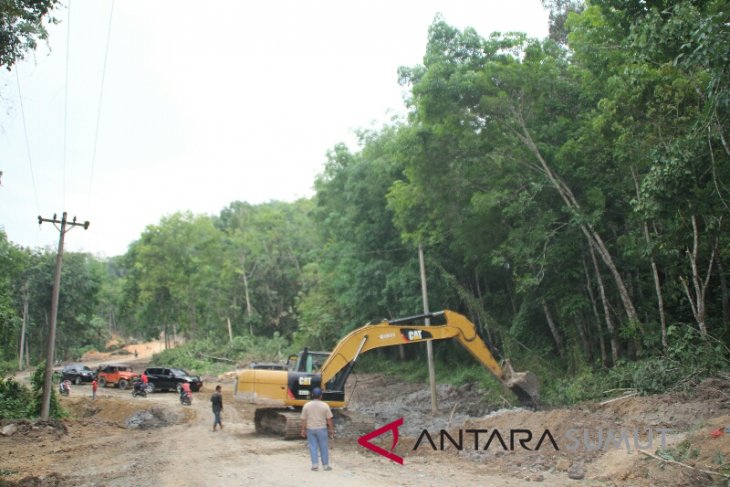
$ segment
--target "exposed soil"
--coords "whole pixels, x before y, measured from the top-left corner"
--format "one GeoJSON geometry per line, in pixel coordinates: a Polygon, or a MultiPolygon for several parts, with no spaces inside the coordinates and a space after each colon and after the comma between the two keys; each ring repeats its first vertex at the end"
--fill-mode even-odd
{"type": "MultiPolygon", "coordinates": [[[[180,406],[176,393],[154,393],[143,399],[114,388],[101,389],[93,402],[89,385],[74,387],[70,396],[60,400],[73,417],[59,422],[13,422],[14,433],[0,438],[0,486],[231,486],[254,485],[258,487],[295,485],[346,486],[544,485],[549,486],[662,486],[727,485],[728,478],[711,472],[730,473],[730,405],[730,377],[721,377],[703,382],[690,395],[666,394],[661,396],[624,398],[604,405],[592,403],[568,409],[529,411],[518,409],[496,410],[475,387],[438,386],[438,415],[431,414],[430,396],[426,385],[404,383],[390,376],[360,375],[351,379],[350,410],[372,419],[376,428],[404,417],[395,453],[405,459],[401,466],[358,445],[356,439],[339,435],[331,445],[333,472],[310,472],[308,451],[303,441],[286,441],[254,433],[252,406],[234,402],[230,378],[207,378],[202,392],[195,393],[192,407],[180,406]],[[224,431],[211,432],[210,394],[219,382],[224,388],[224,431]],[[684,464],[673,463],[638,452],[632,432],[637,431],[640,450],[684,464]],[[537,450],[537,442],[547,429],[560,449],[556,449],[547,438],[537,450]],[[594,446],[593,450],[567,448],[586,439],[594,446]],[[527,433],[517,432],[511,444],[510,431],[528,430],[534,437],[521,444],[527,433]],[[665,429],[665,449],[661,450],[659,429],[665,429]],[[647,428],[656,433],[650,448],[647,428]],[[447,431],[453,441],[444,436],[443,450],[441,430],[447,431]],[[605,440],[609,434],[615,435],[607,447],[605,440]],[[601,437],[602,447],[594,447],[601,437]]],[[[147,344],[139,346],[137,359],[132,355],[112,358],[143,369],[155,349],[147,344]]],[[[394,439],[388,434],[373,442],[389,450],[394,439]]],[[[84,363],[109,362],[109,356],[99,356],[84,363]]],[[[3,420],[0,430],[11,423],[3,420]]]]}

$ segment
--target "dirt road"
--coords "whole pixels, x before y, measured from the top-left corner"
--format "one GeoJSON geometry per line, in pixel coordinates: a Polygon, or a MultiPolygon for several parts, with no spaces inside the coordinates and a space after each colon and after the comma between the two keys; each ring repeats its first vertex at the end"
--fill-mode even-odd
{"type": "MultiPolygon", "coordinates": [[[[438,386],[443,414],[430,416],[426,385],[407,384],[385,376],[362,376],[354,380],[349,395],[353,409],[372,418],[377,427],[404,416],[405,421],[395,453],[405,459],[402,466],[359,446],[355,438],[337,437],[331,445],[331,471],[311,472],[306,443],[255,434],[252,407],[233,402],[232,383],[224,381],[224,430],[213,432],[209,397],[218,381],[207,377],[203,391],[194,394],[192,407],[181,406],[175,392],[156,392],[145,398],[132,398],[130,391],[102,388],[93,402],[89,385],[74,386],[71,396],[60,399],[72,417],[61,422],[0,422],[0,432],[9,426],[16,431],[0,436],[0,487],[19,486],[145,487],[248,486],[264,487],[307,486],[506,486],[675,486],[726,485],[730,464],[730,433],[714,437],[711,433],[730,427],[730,375],[699,383],[691,395],[681,394],[628,398],[604,404],[585,404],[572,408],[537,411],[509,410],[496,412],[484,402],[480,392],[467,387],[438,386]],[[632,447],[575,452],[551,449],[514,449],[501,447],[496,440],[485,449],[486,435],[475,450],[467,439],[461,449],[448,445],[432,448],[425,443],[415,450],[418,435],[425,427],[435,435],[444,429],[457,439],[460,430],[501,431],[505,436],[514,428],[540,433],[548,428],[558,438],[571,428],[602,432],[651,428],[670,429],[665,460],[655,457],[658,445],[641,453],[632,447]]],[[[152,351],[142,350],[137,359],[125,360],[141,370],[152,351]]],[[[388,450],[393,437],[387,436],[381,445],[388,450]]]]}
{"type": "MultiPolygon", "coordinates": [[[[331,451],[332,471],[309,471],[309,455],[304,441],[283,441],[277,438],[256,435],[247,409],[233,406],[230,392],[224,395],[224,430],[211,432],[212,420],[208,392],[196,393],[191,407],[180,406],[176,393],[156,393],[144,398],[132,398],[130,392],[104,388],[95,402],[91,400],[89,386],[78,386],[62,403],[80,419],[66,421],[67,432],[48,426],[17,433],[10,437],[0,437],[0,458],[4,459],[2,468],[6,485],[42,485],[171,487],[236,486],[278,487],[294,485],[346,486],[376,486],[391,485],[406,486],[487,485],[524,486],[524,479],[491,473],[486,466],[444,457],[444,462],[422,456],[408,459],[403,467],[359,447],[354,439],[334,439],[331,451]],[[141,411],[152,411],[163,423],[158,427],[147,429],[130,429],[124,426],[141,411]]],[[[548,476],[541,485],[564,485],[565,477],[552,479],[548,476]]]]}
{"type": "MultiPolygon", "coordinates": [[[[636,453],[617,450],[577,458],[558,452],[460,451],[423,448],[413,451],[414,437],[402,436],[395,453],[406,458],[401,466],[360,447],[353,438],[335,438],[331,452],[333,471],[310,472],[308,453],[304,441],[287,441],[255,434],[249,407],[234,406],[228,385],[224,394],[224,429],[213,433],[209,397],[215,383],[209,383],[203,391],[195,394],[192,407],[181,406],[176,393],[154,393],[145,398],[132,398],[130,392],[109,388],[101,390],[96,401],[91,400],[90,386],[78,386],[61,402],[75,417],[58,424],[19,423],[13,436],[0,436],[0,486],[96,486],[123,487],[234,486],[278,487],[291,485],[346,486],[461,486],[480,485],[521,486],[525,485],[568,486],[722,485],[719,479],[691,469],[661,463],[636,453]],[[574,480],[568,475],[573,464],[586,465],[584,478],[574,480]],[[130,427],[131,420],[147,417],[140,428],[130,427]]],[[[673,416],[676,425],[690,424],[703,407],[717,408],[719,403],[704,400],[677,405],[661,398],[648,398],[642,402],[627,403],[619,409],[594,410],[582,409],[537,412],[515,411],[492,417],[476,418],[462,427],[483,427],[485,422],[505,432],[509,425],[534,429],[552,427],[557,435],[563,424],[613,423],[623,416],[628,423],[639,420],[655,424],[673,416]]],[[[713,412],[716,418],[703,421],[701,429],[676,435],[675,441],[691,441],[696,465],[717,469],[712,459],[730,458],[730,435],[712,440],[705,432],[729,422],[728,403],[713,412]]]]}

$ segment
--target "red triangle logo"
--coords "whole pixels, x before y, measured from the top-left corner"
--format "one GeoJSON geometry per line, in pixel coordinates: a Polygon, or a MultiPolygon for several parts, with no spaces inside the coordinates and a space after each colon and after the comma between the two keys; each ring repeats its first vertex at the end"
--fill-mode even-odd
{"type": "Polygon", "coordinates": [[[403,465],[403,458],[393,453],[392,452],[396,446],[399,438],[399,432],[398,427],[403,424],[404,419],[400,418],[359,438],[358,440],[358,444],[397,463],[403,465]],[[393,436],[393,444],[389,451],[371,443],[370,440],[388,431],[391,431],[393,436]]]}

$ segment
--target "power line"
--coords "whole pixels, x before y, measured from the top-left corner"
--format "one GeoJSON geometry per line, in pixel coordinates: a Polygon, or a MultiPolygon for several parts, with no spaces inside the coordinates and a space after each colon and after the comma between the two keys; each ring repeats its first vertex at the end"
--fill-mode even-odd
{"type": "Polygon", "coordinates": [[[91,170],[89,182],[89,199],[91,204],[94,171],[97,149],[101,112],[105,81],[105,76],[108,56],[111,32],[114,7],[114,0],[112,0],[111,5],[107,30],[107,34],[104,58],[102,71],[101,84],[97,109],[96,125],[95,132],[91,164],[91,170]]]}
{"type": "Polygon", "coordinates": [[[71,0],[69,0],[68,3],[67,38],[66,49],[66,61],[64,107],[64,131],[63,154],[63,182],[62,187],[63,207],[65,207],[66,189],[66,170],[67,148],[68,107],[68,90],[69,68],[70,47],[71,19],[71,0]]]}
{"type": "Polygon", "coordinates": [[[35,180],[34,172],[32,163],[30,147],[23,103],[17,65],[15,71],[15,72],[20,104],[25,141],[28,163],[30,168],[32,184],[37,211],[40,213],[39,203],[35,180]]]}

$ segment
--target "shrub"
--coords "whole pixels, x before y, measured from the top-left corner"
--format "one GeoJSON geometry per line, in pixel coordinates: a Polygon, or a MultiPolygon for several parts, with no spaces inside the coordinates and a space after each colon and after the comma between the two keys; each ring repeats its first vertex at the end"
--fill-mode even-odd
{"type": "Polygon", "coordinates": [[[17,361],[0,361],[0,377],[3,377],[9,375],[17,370],[17,361]]]}
{"type": "Polygon", "coordinates": [[[35,409],[35,398],[31,391],[25,386],[17,382],[12,378],[4,379],[0,376],[0,419],[15,419],[28,418],[34,416],[35,409]]]}
{"type": "MultiPolygon", "coordinates": [[[[31,378],[33,401],[33,416],[37,417],[41,415],[44,381],[45,361],[39,364],[32,374],[31,378]]],[[[55,388],[52,383],[50,393],[50,400],[49,417],[60,419],[67,416],[66,412],[59,403],[55,388]]]]}

